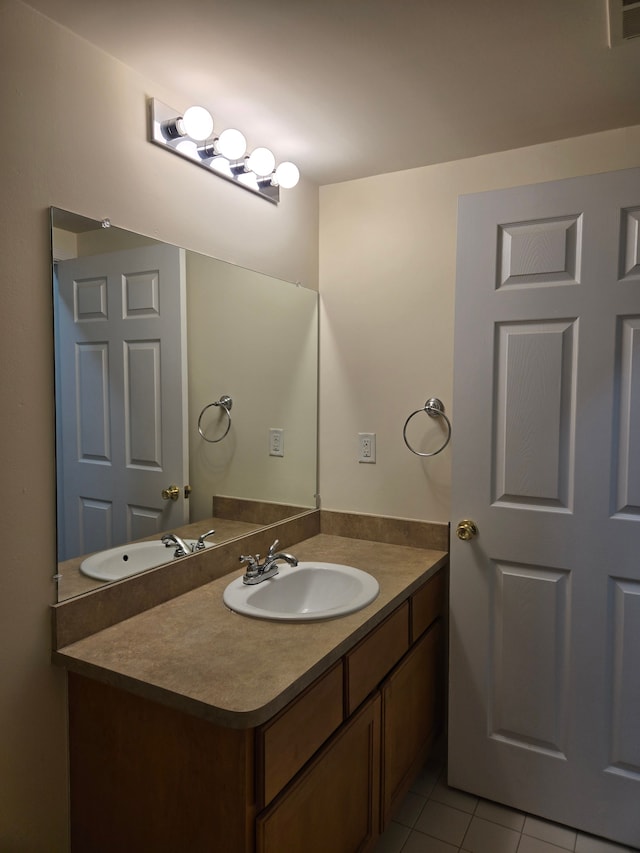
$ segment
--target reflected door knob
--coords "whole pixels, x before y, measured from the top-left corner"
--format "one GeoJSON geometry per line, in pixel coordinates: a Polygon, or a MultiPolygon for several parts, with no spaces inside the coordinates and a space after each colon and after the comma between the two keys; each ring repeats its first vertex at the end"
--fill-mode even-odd
{"type": "Polygon", "coordinates": [[[168,500],[177,501],[179,497],[180,493],[179,487],[175,485],[172,485],[167,488],[162,490],[161,496],[163,500],[168,500]]]}
{"type": "Polygon", "coordinates": [[[469,519],[464,519],[459,522],[456,528],[456,534],[458,538],[464,541],[469,541],[478,534],[478,528],[475,522],[469,519]]]}

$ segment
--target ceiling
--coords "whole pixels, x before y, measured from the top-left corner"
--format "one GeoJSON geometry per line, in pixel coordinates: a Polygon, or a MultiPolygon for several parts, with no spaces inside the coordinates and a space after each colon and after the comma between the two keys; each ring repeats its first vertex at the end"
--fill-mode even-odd
{"type": "Polygon", "coordinates": [[[268,145],[279,160],[292,159],[309,179],[324,184],[457,159],[640,123],[640,38],[608,48],[606,0],[292,0],[107,0],[29,0],[29,5],[90,41],[159,85],[187,95],[186,103],[170,105],[183,110],[191,103],[202,103],[215,115],[217,131],[231,125],[243,130],[251,146],[268,145]]]}

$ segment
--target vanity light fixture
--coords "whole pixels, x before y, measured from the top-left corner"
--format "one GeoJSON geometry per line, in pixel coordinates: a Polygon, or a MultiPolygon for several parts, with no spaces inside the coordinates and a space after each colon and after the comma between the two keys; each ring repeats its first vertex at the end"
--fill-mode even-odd
{"type": "Polygon", "coordinates": [[[207,110],[198,106],[190,107],[182,114],[156,99],[149,99],[149,140],[154,143],[187,159],[219,176],[255,193],[277,205],[280,199],[280,188],[287,189],[293,188],[298,182],[300,174],[295,164],[285,161],[276,166],[275,155],[266,147],[257,147],[248,154],[245,136],[238,130],[229,127],[215,136],[213,119],[207,110]]]}

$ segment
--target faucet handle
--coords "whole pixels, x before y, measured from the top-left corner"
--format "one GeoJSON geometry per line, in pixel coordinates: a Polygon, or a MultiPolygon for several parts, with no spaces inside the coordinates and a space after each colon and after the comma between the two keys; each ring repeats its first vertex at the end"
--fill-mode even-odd
{"type": "Polygon", "coordinates": [[[268,549],[267,558],[268,559],[272,558],[278,545],[279,545],[279,539],[276,539],[268,549]]]}
{"type": "Polygon", "coordinates": [[[194,547],[194,549],[199,551],[205,549],[205,544],[204,540],[209,536],[215,533],[215,528],[201,534],[198,538],[197,542],[194,547]]]}
{"type": "Polygon", "coordinates": [[[248,555],[242,555],[238,558],[240,563],[246,563],[247,567],[247,574],[257,573],[259,556],[257,560],[254,556],[248,555]]]}

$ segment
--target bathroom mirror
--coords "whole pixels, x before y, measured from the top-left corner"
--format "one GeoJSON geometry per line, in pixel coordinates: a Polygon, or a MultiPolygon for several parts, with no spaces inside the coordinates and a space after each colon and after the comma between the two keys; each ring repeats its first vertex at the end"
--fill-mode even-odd
{"type": "Polygon", "coordinates": [[[58,601],[106,583],[80,570],[86,556],[128,543],[157,539],[168,530],[191,540],[215,527],[207,542],[215,544],[316,507],[317,450],[318,296],[315,291],[113,226],[54,208],[52,212],[53,277],[55,340],[58,566],[58,601]]]}

